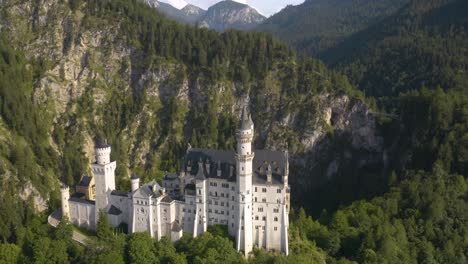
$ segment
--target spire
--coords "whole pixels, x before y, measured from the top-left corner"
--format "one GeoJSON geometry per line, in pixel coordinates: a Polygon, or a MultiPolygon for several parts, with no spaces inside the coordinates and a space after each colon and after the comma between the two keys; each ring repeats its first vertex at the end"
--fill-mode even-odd
{"type": "Polygon", "coordinates": [[[253,122],[250,114],[247,109],[247,105],[248,104],[244,105],[242,112],[241,117],[239,128],[243,130],[251,129],[253,125],[253,122]]]}

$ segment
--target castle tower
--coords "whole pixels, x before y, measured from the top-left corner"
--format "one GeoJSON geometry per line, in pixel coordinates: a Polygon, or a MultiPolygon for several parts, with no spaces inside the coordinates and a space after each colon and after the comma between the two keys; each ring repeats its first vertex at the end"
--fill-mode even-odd
{"type": "Polygon", "coordinates": [[[69,201],[70,196],[69,187],[63,184],[60,188],[61,196],[62,215],[63,219],[65,217],[69,220],[70,220],[70,216],[69,201]]]}
{"type": "Polygon", "coordinates": [[[140,180],[138,176],[135,174],[134,173],[131,177],[131,191],[134,192],[138,190],[139,188],[139,184],[140,180]]]}
{"type": "Polygon", "coordinates": [[[94,175],[95,181],[95,187],[96,191],[95,196],[95,226],[97,226],[97,222],[99,217],[99,212],[102,210],[106,210],[109,202],[108,200],[111,191],[115,190],[115,175],[116,163],[115,161],[111,162],[110,159],[111,148],[106,141],[99,140],[96,144],[95,149],[96,158],[96,162],[92,164],[92,170],[94,175]]]}
{"type": "Polygon", "coordinates": [[[254,132],[254,126],[250,114],[248,114],[246,107],[244,107],[239,126],[236,132],[237,146],[236,156],[237,186],[238,190],[236,199],[237,203],[237,223],[236,246],[237,250],[243,250],[246,257],[252,250],[253,245],[252,224],[252,177],[254,153],[252,151],[252,143],[254,132]]]}

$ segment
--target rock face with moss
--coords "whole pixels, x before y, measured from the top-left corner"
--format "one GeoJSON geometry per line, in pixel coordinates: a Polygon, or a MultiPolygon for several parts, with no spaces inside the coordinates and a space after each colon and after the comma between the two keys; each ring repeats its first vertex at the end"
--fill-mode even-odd
{"type": "Polygon", "coordinates": [[[77,1],[73,5],[59,1],[42,1],[40,5],[27,2],[9,0],[2,3],[1,14],[2,34],[7,34],[12,42],[37,69],[33,78],[33,88],[30,93],[33,103],[41,112],[48,127],[48,141],[58,166],[56,178],[72,185],[84,174],[89,173],[88,162],[93,159],[93,139],[98,136],[107,138],[114,146],[114,158],[118,161],[117,182],[123,189],[129,187],[128,173],[130,169],[136,171],[144,180],[161,177],[165,170],[177,171],[188,142],[193,146],[226,149],[234,149],[234,131],[242,105],[246,102],[250,105],[256,127],[255,148],[289,149],[297,163],[291,171],[292,184],[306,182],[304,189],[319,175],[326,173],[330,178],[343,173],[342,160],[332,156],[319,158],[325,152],[349,153],[340,149],[333,149],[338,139],[350,142],[349,148],[362,165],[379,162],[383,148],[382,140],[376,129],[375,119],[359,94],[352,89],[345,78],[327,70],[320,62],[310,60],[298,61],[292,52],[266,35],[249,33],[231,32],[220,35],[212,31],[181,26],[154,15],[150,15],[160,26],[153,29],[144,28],[137,34],[129,30],[138,15],[126,9],[115,9],[105,1],[77,1]],[[217,53],[201,48],[203,39],[216,43],[220,48],[213,48],[217,53]],[[316,163],[326,168],[305,177],[301,172],[316,167],[316,163]],[[190,48],[174,46],[183,40],[189,43],[190,48]],[[154,46],[146,44],[154,38],[154,46]],[[254,61],[262,66],[253,68],[254,61]],[[236,50],[243,50],[242,54],[235,54],[236,50]]]}

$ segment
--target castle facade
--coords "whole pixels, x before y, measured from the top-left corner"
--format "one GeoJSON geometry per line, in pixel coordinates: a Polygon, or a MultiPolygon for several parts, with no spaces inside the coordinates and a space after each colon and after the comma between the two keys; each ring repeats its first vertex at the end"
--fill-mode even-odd
{"type": "Polygon", "coordinates": [[[89,200],[89,196],[77,192],[71,196],[68,186],[62,186],[62,214],[67,217],[72,224],[90,229],[96,229],[100,210],[106,212],[111,225],[115,227],[127,223],[129,232],[148,232],[156,239],[166,236],[174,242],[182,237],[183,232],[190,233],[195,237],[207,231],[208,225],[227,225],[229,232],[235,239],[236,250],[244,252],[246,256],[251,252],[254,245],[260,248],[282,252],[288,255],[288,238],[290,191],[288,180],[289,171],[288,152],[261,150],[252,150],[254,127],[251,117],[244,108],[239,126],[236,132],[237,151],[221,151],[217,150],[188,148],[180,174],[168,173],[164,176],[161,187],[155,180],[140,186],[139,179],[136,175],[131,177],[131,191],[120,191],[115,189],[115,176],[116,162],[110,160],[111,147],[104,142],[96,144],[96,161],[92,165],[94,180],[93,193],[96,201],[89,200]]]}

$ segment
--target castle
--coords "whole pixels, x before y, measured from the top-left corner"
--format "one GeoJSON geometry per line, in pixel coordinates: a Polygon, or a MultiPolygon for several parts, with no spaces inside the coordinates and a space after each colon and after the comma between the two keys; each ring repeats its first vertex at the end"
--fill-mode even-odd
{"type": "Polygon", "coordinates": [[[207,149],[188,148],[179,175],[168,173],[164,176],[161,187],[155,180],[140,186],[138,176],[131,176],[131,192],[115,190],[115,176],[116,162],[110,160],[111,147],[105,142],[100,142],[95,145],[96,161],[92,164],[93,180],[86,178],[85,183],[94,183],[91,187],[95,201],[91,200],[91,194],[78,192],[71,196],[68,186],[61,186],[62,213],[72,224],[95,230],[100,211],[106,212],[111,225],[115,227],[127,223],[129,232],[148,232],[158,240],[164,235],[174,241],[182,237],[183,232],[190,233],[195,237],[207,231],[209,225],[227,225],[229,234],[235,237],[235,246],[238,251],[243,251],[246,256],[251,252],[254,245],[267,250],[276,250],[288,255],[288,237],[290,189],[288,183],[289,166],[288,152],[261,150],[253,151],[252,146],[254,127],[251,117],[244,107],[239,126],[236,131],[237,151],[222,151],[207,149]]]}

